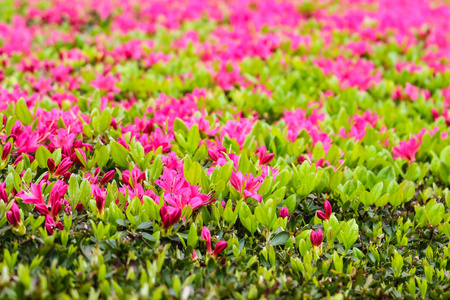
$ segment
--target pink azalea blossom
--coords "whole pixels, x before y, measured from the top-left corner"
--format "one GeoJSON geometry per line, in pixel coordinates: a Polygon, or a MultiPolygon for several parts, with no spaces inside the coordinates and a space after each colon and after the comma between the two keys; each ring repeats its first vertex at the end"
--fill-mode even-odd
{"type": "Polygon", "coordinates": [[[411,162],[411,161],[415,161],[415,156],[421,143],[421,141],[420,141],[415,138],[411,138],[410,140],[406,141],[401,141],[398,146],[393,148],[394,159],[395,158],[404,158],[411,162]]]}
{"type": "Polygon", "coordinates": [[[213,257],[216,257],[227,248],[228,244],[228,242],[226,241],[219,241],[216,245],[212,254],[213,257]]]}
{"type": "Polygon", "coordinates": [[[212,253],[211,241],[211,237],[209,229],[205,226],[204,226],[201,234],[202,238],[205,242],[207,247],[207,253],[210,254],[212,253]]]}
{"type": "Polygon", "coordinates": [[[244,199],[253,198],[260,202],[262,201],[262,196],[256,192],[262,184],[263,180],[261,176],[255,177],[251,173],[244,176],[241,171],[235,172],[233,171],[230,179],[230,183],[236,191],[243,194],[244,199]]]}
{"type": "Polygon", "coordinates": [[[321,211],[317,211],[317,216],[322,220],[329,220],[329,217],[330,219],[332,213],[332,209],[331,205],[328,200],[325,200],[324,203],[324,211],[326,212],[321,211]]]}
{"type": "Polygon", "coordinates": [[[17,227],[21,225],[21,220],[20,211],[18,205],[14,202],[10,209],[6,214],[7,219],[11,226],[13,227],[17,227]]]}
{"type": "Polygon", "coordinates": [[[289,212],[288,208],[284,206],[284,207],[281,208],[279,214],[280,217],[283,218],[288,218],[289,216],[289,212]]]}
{"type": "Polygon", "coordinates": [[[64,228],[62,223],[61,222],[57,222],[57,224],[51,215],[46,215],[45,222],[45,226],[47,230],[48,234],[52,235],[55,229],[63,230],[64,228]]]}
{"type": "Polygon", "coordinates": [[[311,242],[314,247],[320,247],[322,244],[323,238],[323,234],[321,229],[319,229],[315,232],[316,231],[311,231],[310,238],[311,242]]]}

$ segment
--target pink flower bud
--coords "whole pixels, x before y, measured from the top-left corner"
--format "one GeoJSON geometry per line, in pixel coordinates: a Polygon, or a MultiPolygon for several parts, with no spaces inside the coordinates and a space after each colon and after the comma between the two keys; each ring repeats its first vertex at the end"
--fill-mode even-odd
{"type": "Polygon", "coordinates": [[[325,200],[324,205],[324,211],[326,212],[318,211],[317,212],[317,216],[322,220],[329,220],[329,217],[330,219],[332,213],[332,209],[331,205],[328,200],[325,200]]]}
{"type": "Polygon", "coordinates": [[[96,185],[92,185],[92,194],[96,202],[96,205],[99,212],[102,212],[104,208],[106,196],[106,192],[101,189],[97,186],[96,185]]]}
{"type": "Polygon", "coordinates": [[[61,222],[55,223],[55,222],[52,216],[48,215],[47,214],[45,221],[45,226],[47,230],[48,234],[52,235],[55,229],[63,230],[64,228],[61,222]]]}
{"type": "Polygon", "coordinates": [[[55,170],[55,161],[51,158],[50,157],[47,161],[47,166],[50,173],[53,174],[55,170]]]}
{"type": "Polygon", "coordinates": [[[313,246],[317,247],[321,246],[323,239],[323,234],[321,229],[318,229],[317,232],[311,231],[310,239],[313,246]]]}
{"type": "Polygon", "coordinates": [[[168,209],[165,205],[161,207],[160,212],[161,220],[165,229],[168,229],[180,220],[182,211],[180,208],[175,209],[171,212],[170,213],[168,209]]]}
{"type": "Polygon", "coordinates": [[[287,207],[282,207],[280,210],[279,215],[281,218],[285,218],[289,217],[289,211],[287,207]]]}
{"type": "Polygon", "coordinates": [[[216,244],[216,245],[212,255],[213,257],[217,257],[220,253],[226,249],[228,244],[227,241],[221,241],[216,244]]]}
{"type": "Polygon", "coordinates": [[[10,142],[7,142],[4,146],[3,148],[2,157],[1,156],[2,161],[5,161],[8,157],[11,152],[12,147],[10,142]]]}
{"type": "Polygon", "coordinates": [[[76,206],[75,210],[76,209],[78,211],[82,211],[83,210],[83,206],[82,202],[79,202],[76,206]]]}
{"type": "Polygon", "coordinates": [[[212,252],[211,241],[211,237],[209,229],[205,226],[204,226],[202,230],[202,234],[201,235],[203,240],[205,240],[207,248],[207,253],[211,254],[212,252]]]}
{"type": "Polygon", "coordinates": [[[113,170],[109,171],[105,174],[100,182],[100,185],[104,185],[110,181],[114,176],[115,172],[116,171],[113,170]]]}
{"type": "Polygon", "coordinates": [[[11,225],[11,226],[16,227],[20,226],[21,222],[20,211],[18,205],[14,202],[9,211],[6,213],[7,219],[11,225]]]}
{"type": "Polygon", "coordinates": [[[2,200],[6,203],[8,203],[8,195],[5,188],[6,188],[6,183],[4,182],[2,183],[0,183],[0,200],[2,200]]]}
{"type": "Polygon", "coordinates": [[[267,150],[265,146],[263,145],[257,149],[257,153],[259,157],[259,162],[261,165],[265,165],[269,163],[273,159],[275,154],[273,153],[271,153],[267,154],[267,150]]]}
{"type": "Polygon", "coordinates": [[[299,164],[301,164],[308,159],[303,156],[299,156],[298,161],[299,164]]]}
{"type": "Polygon", "coordinates": [[[59,176],[62,175],[72,166],[73,162],[67,157],[59,163],[58,167],[57,167],[55,172],[55,176],[59,176]]]}

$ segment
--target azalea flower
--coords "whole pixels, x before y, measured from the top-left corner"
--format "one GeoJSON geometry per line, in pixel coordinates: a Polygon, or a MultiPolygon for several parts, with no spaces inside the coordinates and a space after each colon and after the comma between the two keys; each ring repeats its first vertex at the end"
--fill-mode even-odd
{"type": "Polygon", "coordinates": [[[213,257],[217,257],[220,253],[226,249],[228,245],[228,242],[226,241],[219,241],[216,245],[212,254],[213,257]]]}
{"type": "Polygon", "coordinates": [[[273,158],[275,154],[273,153],[271,153],[267,154],[267,150],[265,146],[263,145],[257,149],[257,153],[259,157],[259,164],[261,165],[265,165],[269,163],[273,158]]]}
{"type": "Polygon", "coordinates": [[[183,209],[186,206],[190,205],[192,210],[195,210],[201,206],[206,205],[210,203],[215,200],[209,201],[210,197],[199,192],[201,188],[197,186],[192,185],[188,187],[181,190],[179,194],[165,194],[164,199],[166,203],[175,208],[179,208],[183,209]]]}
{"type": "Polygon", "coordinates": [[[6,142],[3,148],[1,158],[2,161],[6,161],[8,158],[11,152],[12,148],[11,144],[10,142],[6,142]]]}
{"type": "Polygon", "coordinates": [[[406,141],[401,141],[398,146],[393,148],[394,159],[395,158],[404,158],[411,162],[416,160],[415,159],[415,154],[416,154],[421,143],[422,142],[415,138],[411,138],[410,140],[406,141]]]}
{"type": "Polygon", "coordinates": [[[136,165],[132,168],[131,174],[129,170],[127,170],[122,173],[122,181],[126,184],[132,187],[139,183],[142,183],[146,178],[146,177],[145,173],[141,172],[138,166],[136,165]]]}
{"type": "Polygon", "coordinates": [[[289,216],[289,211],[287,207],[283,207],[280,209],[279,216],[282,218],[288,218],[289,216]]]}
{"type": "Polygon", "coordinates": [[[14,202],[11,207],[9,211],[6,214],[7,219],[11,226],[16,227],[20,226],[21,224],[21,220],[20,211],[18,205],[14,202]]]}
{"type": "Polygon", "coordinates": [[[42,184],[30,184],[30,194],[26,193],[22,191],[17,194],[17,197],[23,199],[23,203],[30,204],[35,204],[35,209],[39,212],[44,215],[50,214],[52,217],[56,217],[62,209],[62,206],[64,202],[62,198],[65,194],[68,188],[67,184],[60,180],[57,180],[53,186],[48,199],[48,203],[45,203],[43,196],[42,188],[42,184]]]}
{"type": "Polygon", "coordinates": [[[188,184],[183,176],[175,171],[164,169],[163,173],[160,178],[162,179],[155,180],[155,183],[160,187],[165,190],[165,193],[170,194],[175,194],[175,195],[180,193],[182,189],[188,186],[188,184]]]}
{"type": "Polygon", "coordinates": [[[48,234],[52,235],[55,229],[63,230],[64,228],[62,223],[61,222],[57,222],[57,224],[51,215],[46,215],[45,222],[45,226],[48,233],[48,234]]]}
{"type": "Polygon", "coordinates": [[[163,228],[167,229],[171,227],[180,220],[182,211],[180,208],[174,209],[170,213],[168,209],[165,205],[160,208],[160,213],[161,221],[163,224],[163,228]]]}
{"type": "Polygon", "coordinates": [[[325,200],[324,203],[324,211],[326,212],[318,211],[317,212],[317,216],[322,220],[329,220],[329,217],[330,219],[332,213],[332,209],[331,205],[328,200],[325,200]]]}
{"type": "Polygon", "coordinates": [[[314,247],[320,247],[322,244],[323,238],[323,234],[321,229],[319,229],[315,232],[316,231],[311,231],[310,238],[311,242],[314,247]]]}
{"type": "Polygon", "coordinates": [[[244,176],[241,171],[235,172],[233,170],[230,180],[230,184],[234,187],[237,192],[243,193],[244,199],[253,198],[260,202],[262,201],[262,195],[256,193],[263,181],[263,178],[260,176],[254,178],[251,173],[244,176]]]}
{"type": "Polygon", "coordinates": [[[207,247],[207,253],[210,254],[214,251],[212,251],[211,242],[211,235],[209,229],[205,226],[204,226],[201,234],[202,238],[205,242],[207,247]]]}

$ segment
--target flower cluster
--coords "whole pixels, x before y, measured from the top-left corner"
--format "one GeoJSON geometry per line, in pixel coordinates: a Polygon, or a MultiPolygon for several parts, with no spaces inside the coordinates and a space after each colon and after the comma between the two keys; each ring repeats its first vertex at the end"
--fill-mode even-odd
{"type": "Polygon", "coordinates": [[[171,298],[243,298],[366,297],[438,298],[447,296],[450,225],[450,48],[449,3],[441,0],[324,0],[316,1],[272,0],[208,0],[38,1],[4,0],[0,9],[0,238],[3,250],[0,260],[0,298],[171,298]]]}

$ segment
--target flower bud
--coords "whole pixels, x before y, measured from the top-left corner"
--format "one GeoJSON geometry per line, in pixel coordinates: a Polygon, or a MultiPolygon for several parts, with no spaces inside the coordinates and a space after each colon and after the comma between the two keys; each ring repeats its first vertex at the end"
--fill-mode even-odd
{"type": "Polygon", "coordinates": [[[216,245],[212,255],[213,257],[217,257],[220,253],[226,249],[228,245],[228,242],[226,241],[221,241],[216,244],[216,245]]]}
{"type": "Polygon", "coordinates": [[[6,142],[6,143],[3,148],[1,160],[4,161],[6,161],[11,152],[12,148],[11,144],[10,142],[6,142]]]}
{"type": "Polygon", "coordinates": [[[280,209],[279,216],[282,218],[288,218],[289,216],[289,211],[287,207],[283,207],[280,209]]]}

